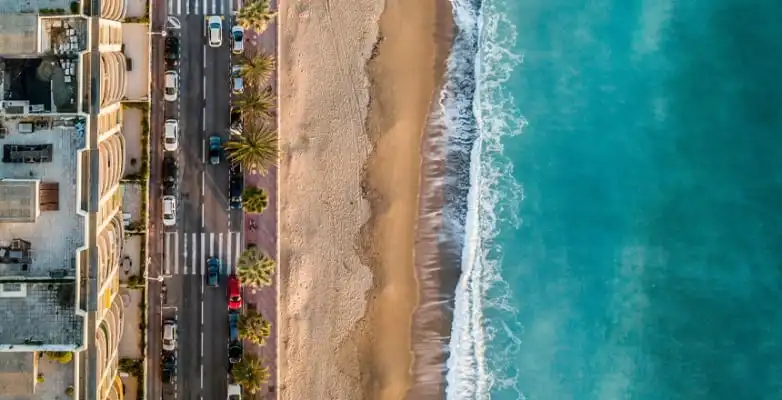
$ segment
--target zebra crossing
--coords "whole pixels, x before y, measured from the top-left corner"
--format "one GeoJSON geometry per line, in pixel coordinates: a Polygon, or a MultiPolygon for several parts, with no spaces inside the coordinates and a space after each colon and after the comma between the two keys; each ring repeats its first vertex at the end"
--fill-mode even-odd
{"type": "Polygon", "coordinates": [[[206,232],[198,233],[176,232],[165,232],[164,243],[164,275],[170,276],[175,275],[205,275],[207,258],[216,257],[221,260],[221,275],[231,275],[241,253],[242,245],[241,232],[206,232]]]}
{"type": "Polygon", "coordinates": [[[167,0],[167,5],[168,15],[231,15],[236,4],[233,3],[237,0],[167,0]]]}

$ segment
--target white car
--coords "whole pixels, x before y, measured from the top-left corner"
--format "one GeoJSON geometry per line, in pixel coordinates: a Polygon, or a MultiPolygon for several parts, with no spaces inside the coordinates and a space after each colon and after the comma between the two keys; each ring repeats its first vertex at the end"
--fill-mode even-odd
{"type": "Polygon", "coordinates": [[[177,325],[175,321],[171,320],[164,321],[163,330],[163,334],[162,349],[166,351],[173,351],[176,349],[177,339],[177,325]]]}
{"type": "Polygon", "coordinates": [[[170,102],[176,101],[178,97],[178,72],[171,70],[165,72],[165,76],[164,99],[170,102]]]}
{"type": "Polygon", "coordinates": [[[220,47],[222,44],[222,18],[219,16],[210,16],[208,19],[208,42],[211,47],[220,47]]]}
{"type": "Polygon", "coordinates": [[[164,141],[164,149],[167,151],[176,151],[178,147],[178,121],[173,119],[165,120],[164,141]]]}
{"type": "Polygon", "coordinates": [[[243,79],[241,75],[241,66],[233,66],[231,71],[232,87],[232,92],[235,94],[239,94],[243,93],[243,79]]]}
{"type": "Polygon", "coordinates": [[[244,39],[244,30],[240,25],[236,25],[231,28],[232,50],[233,54],[239,54],[243,53],[244,49],[243,43],[244,39]]]}
{"type": "Polygon", "coordinates": [[[163,207],[163,224],[166,226],[174,226],[176,222],[176,210],[177,212],[176,198],[172,195],[167,195],[162,197],[163,207]]]}
{"type": "Polygon", "coordinates": [[[227,400],[241,400],[241,386],[237,384],[229,384],[227,387],[227,400]]]}

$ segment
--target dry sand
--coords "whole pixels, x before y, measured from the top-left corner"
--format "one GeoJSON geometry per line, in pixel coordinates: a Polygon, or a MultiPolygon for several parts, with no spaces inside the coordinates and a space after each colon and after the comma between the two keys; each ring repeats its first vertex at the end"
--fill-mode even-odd
{"type": "Polygon", "coordinates": [[[391,0],[383,13],[383,0],[281,0],[279,10],[280,36],[280,142],[282,157],[280,164],[280,222],[279,389],[281,399],[402,399],[411,383],[411,316],[418,297],[413,262],[414,233],[419,183],[421,137],[437,83],[435,60],[436,1],[391,0]],[[367,62],[373,54],[377,55],[367,68],[367,62]]]}

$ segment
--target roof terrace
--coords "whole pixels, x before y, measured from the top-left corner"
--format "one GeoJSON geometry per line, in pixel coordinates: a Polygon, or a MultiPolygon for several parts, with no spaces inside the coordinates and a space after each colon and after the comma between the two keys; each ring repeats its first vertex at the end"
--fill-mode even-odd
{"type": "Polygon", "coordinates": [[[49,54],[35,58],[28,57],[22,58],[8,58],[0,59],[0,69],[2,69],[2,80],[3,98],[2,113],[9,114],[72,113],[77,112],[78,82],[79,78],[78,69],[80,57],[76,54],[68,53],[59,55],[49,54]]]}
{"type": "Polygon", "coordinates": [[[72,119],[62,119],[38,116],[34,118],[6,118],[0,131],[0,145],[3,157],[0,163],[0,269],[0,321],[0,349],[13,350],[14,346],[72,346],[81,342],[82,319],[76,315],[76,269],[77,250],[84,245],[84,218],[78,214],[77,167],[78,151],[86,146],[83,122],[72,119]]]}
{"type": "Polygon", "coordinates": [[[77,166],[78,150],[84,148],[86,143],[83,130],[73,126],[75,121],[45,118],[40,118],[36,121],[17,120],[4,122],[6,133],[0,140],[3,157],[0,166],[0,194],[4,194],[0,204],[0,280],[12,276],[35,278],[65,275],[74,277],[76,249],[84,245],[84,218],[77,214],[78,205],[77,198],[77,166]],[[12,248],[15,241],[20,252],[28,255],[19,258],[23,262],[9,263],[3,256],[3,250],[12,248]],[[22,249],[26,246],[15,238],[29,243],[29,249],[22,249]]]}

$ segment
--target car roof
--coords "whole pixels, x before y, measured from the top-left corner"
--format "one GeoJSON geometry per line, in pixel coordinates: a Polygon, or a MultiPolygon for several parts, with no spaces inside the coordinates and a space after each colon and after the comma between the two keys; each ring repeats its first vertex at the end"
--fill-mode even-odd
{"type": "Polygon", "coordinates": [[[219,16],[214,15],[209,17],[209,22],[210,24],[217,23],[222,23],[222,18],[219,16]]]}

